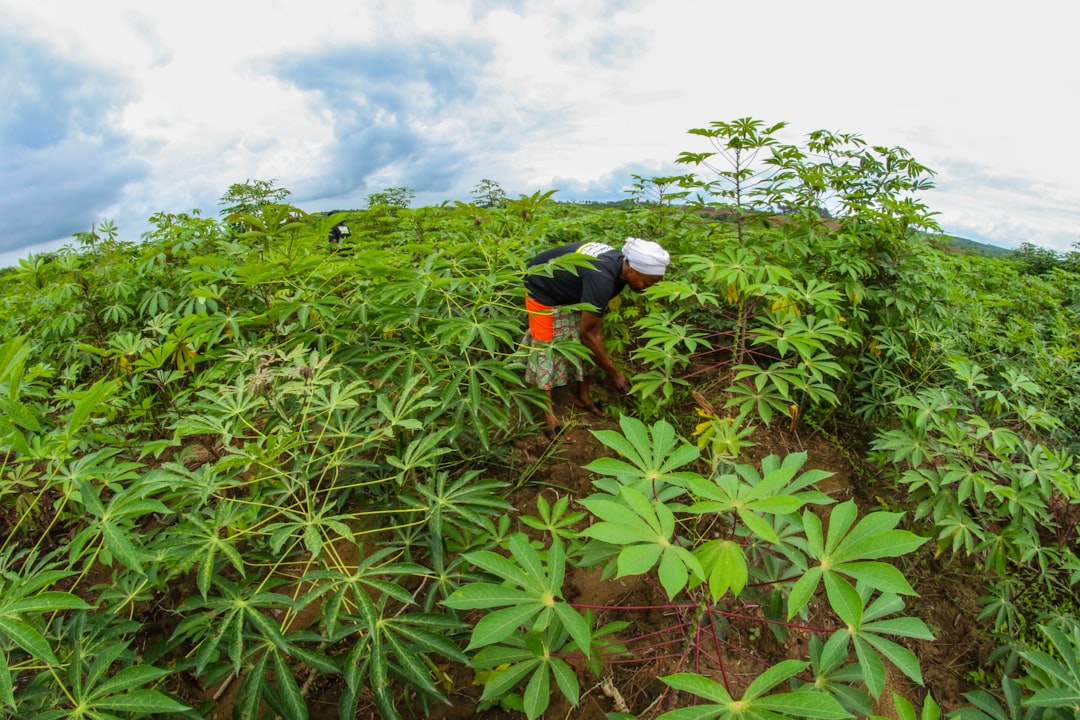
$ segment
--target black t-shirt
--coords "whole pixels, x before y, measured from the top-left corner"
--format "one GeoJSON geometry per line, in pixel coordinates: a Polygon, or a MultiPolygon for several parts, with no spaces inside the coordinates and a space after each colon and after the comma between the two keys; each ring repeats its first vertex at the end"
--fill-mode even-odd
{"type": "Polygon", "coordinates": [[[592,314],[603,315],[610,300],[620,293],[625,284],[620,278],[623,262],[623,254],[611,246],[597,242],[579,242],[560,246],[541,252],[527,263],[530,268],[571,253],[577,253],[590,259],[592,267],[578,266],[571,269],[556,269],[550,277],[536,274],[527,274],[525,283],[528,294],[537,301],[547,306],[560,306],[587,303],[597,309],[592,314]]]}

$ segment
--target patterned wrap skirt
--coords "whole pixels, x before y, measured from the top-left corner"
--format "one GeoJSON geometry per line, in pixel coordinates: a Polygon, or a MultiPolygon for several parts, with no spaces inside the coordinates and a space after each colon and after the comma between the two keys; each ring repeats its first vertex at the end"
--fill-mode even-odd
{"type": "Polygon", "coordinates": [[[553,352],[550,343],[557,340],[575,339],[580,331],[581,312],[543,305],[526,295],[526,309],[529,321],[529,329],[522,343],[530,349],[525,376],[526,383],[544,390],[567,385],[570,379],[580,381],[585,377],[581,365],[553,352]]]}

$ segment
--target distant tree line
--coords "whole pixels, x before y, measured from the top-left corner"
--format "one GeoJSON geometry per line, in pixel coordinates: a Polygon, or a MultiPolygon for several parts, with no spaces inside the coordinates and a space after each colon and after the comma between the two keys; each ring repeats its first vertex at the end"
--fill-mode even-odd
{"type": "Polygon", "coordinates": [[[1075,272],[1080,271],[1080,242],[1074,243],[1070,251],[1063,253],[1047,248],[1024,242],[1010,255],[1023,273],[1031,275],[1044,275],[1057,268],[1075,272]]]}

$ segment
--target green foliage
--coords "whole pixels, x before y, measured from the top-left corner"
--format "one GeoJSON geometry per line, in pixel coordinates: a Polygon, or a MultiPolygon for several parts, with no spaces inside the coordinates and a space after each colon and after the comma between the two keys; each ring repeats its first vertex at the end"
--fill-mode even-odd
{"type": "Polygon", "coordinates": [[[856,523],[857,509],[853,500],[837,505],[832,511],[827,536],[823,533],[821,520],[811,511],[803,511],[802,523],[806,536],[808,556],[816,561],[793,587],[788,607],[788,618],[794,617],[803,608],[823,580],[835,608],[846,611],[840,616],[850,625],[855,625],[853,612],[860,612],[863,601],[853,601],[854,590],[850,578],[885,593],[914,594],[913,589],[900,571],[879,559],[907,554],[919,547],[926,540],[906,531],[894,529],[902,516],[896,513],[876,512],[856,523]]]}
{"type": "MultiPolygon", "coordinates": [[[[917,589],[901,571],[929,538],[941,562],[973,564],[985,580],[983,617],[1014,657],[957,717],[1071,717],[1077,694],[1075,606],[1032,604],[1031,596],[1072,597],[1080,580],[1077,554],[1080,283],[1076,261],[1025,247],[1011,259],[940,254],[933,245],[934,214],[917,199],[933,174],[901,148],[876,147],[854,134],[815,130],[797,145],[780,140],[786,125],[745,118],[690,131],[706,147],[681,154],[687,175],[634,179],[633,201],[606,207],[556,203],[553,189],[509,200],[494,181],[480,181],[471,204],[411,209],[412,190],[391,187],[348,215],[351,244],[335,253],[326,248],[327,217],[306,215],[273,180],[235,183],[221,199],[223,220],[158,212],[140,243],[126,242],[112,222],[98,223],[61,252],[26,259],[0,278],[0,702],[16,717],[207,715],[215,688],[236,684],[234,715],[304,717],[313,681],[340,682],[342,718],[372,711],[391,718],[451,697],[446,663],[470,663],[484,686],[483,699],[540,717],[556,692],[576,704],[583,674],[675,645],[665,717],[867,717],[883,696],[886,664],[921,683],[918,649],[932,634],[904,605],[917,589]],[[610,351],[633,381],[635,414],[594,435],[609,452],[589,463],[594,489],[584,497],[539,495],[535,517],[513,518],[503,477],[528,477],[505,447],[532,426],[546,396],[522,384],[521,280],[525,259],[554,243],[595,238],[617,244],[628,235],[659,237],[677,258],[663,282],[613,308],[604,322],[610,351]],[[831,503],[804,453],[745,460],[763,428],[800,435],[802,422],[869,446],[882,496],[902,498],[904,514],[831,503]],[[628,620],[636,610],[578,605],[565,581],[573,569],[641,578],[670,627],[643,638],[628,620]],[[782,642],[796,632],[807,638],[803,658],[774,663],[751,640],[767,630],[782,642]],[[724,674],[730,651],[758,657],[762,670],[742,685],[724,674]],[[182,678],[192,710],[171,696],[182,678]]],[[[913,704],[893,698],[897,717],[917,717],[913,704]]],[[[940,709],[927,697],[920,716],[932,720],[940,709]]],[[[554,350],[585,359],[578,342],[554,350]]]]}
{"type": "Polygon", "coordinates": [[[787,659],[775,665],[756,677],[739,699],[734,699],[725,687],[700,675],[683,673],[661,678],[664,682],[675,689],[691,693],[709,703],[667,712],[660,716],[661,720],[717,719],[752,717],[827,718],[846,718],[851,716],[836,700],[826,694],[810,689],[786,692],[767,693],[806,668],[807,663],[787,659]]]}
{"type": "Polygon", "coordinates": [[[482,703],[500,699],[522,682],[526,682],[521,704],[530,720],[543,714],[551,698],[551,678],[571,703],[577,705],[580,686],[566,661],[552,654],[569,649],[568,641],[588,656],[592,645],[592,633],[588,622],[562,598],[566,561],[562,542],[555,538],[543,556],[533,548],[524,534],[514,534],[507,541],[508,558],[494,552],[482,551],[465,554],[469,562],[502,581],[498,584],[482,582],[470,584],[460,588],[442,602],[448,607],[461,610],[480,609],[486,612],[475,625],[467,649],[484,648],[473,660],[474,667],[485,670],[496,669],[487,676],[482,703]]]}
{"type": "Polygon", "coordinates": [[[375,208],[382,207],[403,209],[409,207],[415,197],[415,192],[409,188],[404,186],[388,187],[382,191],[370,194],[367,198],[368,208],[375,208]]]}
{"type": "Polygon", "coordinates": [[[286,188],[276,187],[276,180],[249,180],[244,182],[232,184],[219,200],[219,205],[223,207],[220,214],[224,217],[246,214],[256,214],[262,206],[269,204],[280,204],[292,193],[286,188]]]}
{"type": "Polygon", "coordinates": [[[1025,241],[1012,253],[1011,258],[1019,267],[1022,273],[1033,275],[1044,275],[1054,268],[1060,266],[1062,259],[1057,252],[1051,249],[1036,246],[1025,241]]]}
{"type": "Polygon", "coordinates": [[[621,546],[616,559],[617,577],[644,574],[656,566],[660,582],[670,599],[685,588],[690,576],[704,577],[705,573],[696,557],[685,548],[674,542],[675,517],[671,509],[661,503],[653,504],[643,493],[631,486],[623,486],[614,500],[595,496],[584,499],[581,503],[601,521],[592,525],[581,534],[608,544],[621,546]]]}
{"type": "Polygon", "coordinates": [[[553,539],[572,542],[576,533],[571,529],[585,517],[585,513],[569,510],[570,495],[560,495],[552,505],[543,495],[538,495],[537,500],[537,517],[528,516],[522,517],[522,522],[528,526],[546,533],[553,539]]]}
{"type": "Polygon", "coordinates": [[[500,208],[506,205],[507,201],[507,196],[500,184],[496,181],[484,178],[472,189],[471,194],[477,207],[486,208],[500,208]]]}
{"type": "Polygon", "coordinates": [[[1029,673],[1025,685],[1034,692],[1022,702],[1027,707],[1045,708],[1047,714],[1060,717],[1075,717],[1080,710],[1080,624],[1074,620],[1061,627],[1046,625],[1039,627],[1049,643],[1049,652],[1038,650],[1023,650],[1018,653],[1026,665],[1029,673]]]}

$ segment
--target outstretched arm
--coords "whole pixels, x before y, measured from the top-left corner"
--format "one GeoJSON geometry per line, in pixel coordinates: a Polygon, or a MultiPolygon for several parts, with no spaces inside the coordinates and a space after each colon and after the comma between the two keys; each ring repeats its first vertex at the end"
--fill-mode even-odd
{"type": "Polygon", "coordinates": [[[597,365],[601,367],[613,381],[617,390],[621,392],[629,392],[630,386],[624,375],[617,369],[605,350],[602,332],[602,317],[584,310],[582,317],[579,334],[580,341],[590,350],[597,365]]]}

